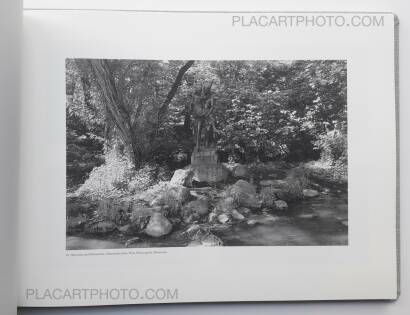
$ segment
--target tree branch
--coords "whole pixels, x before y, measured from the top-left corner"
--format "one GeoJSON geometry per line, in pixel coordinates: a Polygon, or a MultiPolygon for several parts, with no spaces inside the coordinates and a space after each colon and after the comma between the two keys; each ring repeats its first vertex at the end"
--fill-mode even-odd
{"type": "Polygon", "coordinates": [[[177,92],[178,89],[182,81],[184,75],[188,70],[194,63],[194,62],[195,61],[191,60],[185,63],[180,69],[175,79],[173,84],[164,101],[160,107],[159,109],[158,116],[158,123],[159,125],[164,118],[164,117],[170,103],[177,92]]]}

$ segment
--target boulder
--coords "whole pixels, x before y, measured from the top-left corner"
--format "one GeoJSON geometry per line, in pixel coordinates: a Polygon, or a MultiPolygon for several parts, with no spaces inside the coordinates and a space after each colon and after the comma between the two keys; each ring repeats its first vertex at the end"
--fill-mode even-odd
{"type": "Polygon", "coordinates": [[[189,197],[189,189],[181,185],[173,185],[169,187],[168,192],[177,200],[181,203],[184,203],[189,197]]]}
{"type": "Polygon", "coordinates": [[[245,180],[241,179],[234,184],[235,187],[241,188],[240,189],[243,193],[252,194],[256,194],[256,190],[255,186],[245,180]]]}
{"type": "Polygon", "coordinates": [[[238,180],[235,184],[229,187],[226,191],[226,195],[232,197],[236,203],[236,205],[255,209],[259,209],[263,203],[259,199],[257,195],[255,186],[244,180],[238,180]]]}
{"type": "Polygon", "coordinates": [[[240,199],[239,201],[239,205],[246,207],[248,207],[254,209],[258,209],[261,207],[262,203],[260,199],[259,199],[257,195],[247,195],[249,196],[240,199]]]}
{"type": "Polygon", "coordinates": [[[243,221],[245,219],[244,215],[243,215],[240,213],[235,209],[234,209],[231,214],[233,219],[237,220],[238,221],[243,221]]]}
{"type": "Polygon", "coordinates": [[[221,198],[217,203],[215,209],[216,212],[219,213],[231,212],[235,207],[235,202],[233,197],[224,197],[226,198],[221,198]]]}
{"type": "Polygon", "coordinates": [[[267,207],[273,207],[275,206],[274,201],[277,200],[276,194],[280,190],[271,186],[265,186],[263,187],[262,187],[260,192],[259,195],[263,205],[267,207]]]}
{"type": "Polygon", "coordinates": [[[306,198],[311,198],[319,196],[319,192],[317,190],[309,189],[303,189],[303,197],[306,198]]]}
{"type": "Polygon", "coordinates": [[[183,204],[189,197],[189,189],[181,185],[167,185],[163,190],[158,192],[158,194],[149,202],[150,206],[169,206],[175,208],[183,204]]]}
{"type": "Polygon", "coordinates": [[[165,204],[167,199],[171,199],[177,202],[182,203],[186,201],[189,196],[189,189],[181,185],[172,184],[169,182],[161,182],[140,193],[135,196],[135,199],[143,201],[153,206],[161,206],[165,204]]]}
{"type": "Polygon", "coordinates": [[[160,213],[157,212],[152,215],[146,228],[145,231],[146,234],[153,237],[158,237],[169,234],[170,233],[172,229],[172,225],[170,221],[164,216],[160,213]]]}
{"type": "Polygon", "coordinates": [[[277,210],[284,211],[288,209],[288,205],[285,201],[281,200],[277,200],[273,203],[275,204],[275,209],[277,210]]]}
{"type": "Polygon", "coordinates": [[[247,167],[241,164],[237,164],[232,170],[232,176],[236,178],[247,178],[249,174],[248,171],[247,167]]]}
{"type": "Polygon", "coordinates": [[[179,169],[175,171],[171,180],[170,181],[171,184],[176,185],[180,185],[188,187],[191,187],[192,185],[193,171],[190,169],[179,169]]]}
{"type": "Polygon", "coordinates": [[[228,222],[230,219],[228,215],[226,214],[219,214],[217,218],[220,223],[223,224],[228,223],[228,222]]]}
{"type": "Polygon", "coordinates": [[[209,210],[209,203],[207,199],[198,199],[200,200],[195,200],[187,203],[184,207],[183,210],[184,214],[189,214],[196,213],[200,215],[201,216],[208,214],[209,210]]]}
{"type": "Polygon", "coordinates": [[[85,232],[90,234],[94,234],[103,235],[111,233],[115,230],[117,229],[116,225],[114,222],[107,220],[102,220],[104,221],[92,222],[90,223],[85,225],[85,232]]]}

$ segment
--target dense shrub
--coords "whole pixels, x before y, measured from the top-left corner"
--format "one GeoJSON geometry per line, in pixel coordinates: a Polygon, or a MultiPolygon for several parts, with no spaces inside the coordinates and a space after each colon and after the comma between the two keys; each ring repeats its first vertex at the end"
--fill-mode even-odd
{"type": "Polygon", "coordinates": [[[165,169],[156,165],[151,165],[147,164],[140,169],[136,171],[130,161],[125,155],[121,155],[114,150],[111,150],[105,154],[105,163],[99,167],[95,167],[90,173],[88,178],[80,187],[77,191],[78,194],[97,198],[100,197],[116,197],[129,194],[133,194],[139,191],[145,190],[156,183],[160,179],[169,176],[169,175],[165,169]]]}
{"type": "Polygon", "coordinates": [[[324,135],[321,135],[315,143],[316,147],[321,150],[321,159],[309,165],[311,171],[312,177],[319,181],[324,181],[332,183],[345,185],[347,183],[348,161],[348,151],[347,136],[345,132],[344,133],[337,129],[331,131],[324,135]]]}
{"type": "Polygon", "coordinates": [[[135,174],[132,165],[126,157],[121,156],[114,150],[113,150],[105,154],[105,163],[102,165],[93,169],[90,173],[88,178],[84,183],[76,192],[81,195],[86,195],[94,197],[113,197],[123,195],[126,191],[130,180],[135,174]]]}
{"type": "Polygon", "coordinates": [[[315,142],[315,147],[321,150],[321,156],[322,160],[327,161],[333,163],[347,163],[347,136],[341,132],[337,130],[332,131],[318,137],[320,138],[315,142]]]}
{"type": "Polygon", "coordinates": [[[159,165],[152,164],[154,165],[146,164],[142,168],[135,172],[135,173],[128,184],[128,191],[131,193],[136,193],[140,191],[143,191],[147,189],[151,186],[162,180],[166,180],[170,178],[169,172],[167,168],[158,166],[159,165]]]}
{"type": "Polygon", "coordinates": [[[303,190],[309,186],[310,182],[310,173],[308,169],[302,166],[294,168],[290,170],[286,178],[286,184],[282,187],[283,191],[281,196],[278,196],[282,199],[289,201],[298,200],[303,198],[303,190]]]}
{"type": "Polygon", "coordinates": [[[348,175],[347,164],[342,162],[340,160],[333,163],[328,161],[318,160],[320,161],[313,161],[305,164],[305,167],[309,169],[310,178],[316,182],[320,184],[330,184],[335,185],[340,187],[338,188],[346,188],[347,183],[348,179],[348,175]]]}
{"type": "Polygon", "coordinates": [[[166,207],[167,211],[168,216],[174,216],[178,215],[182,207],[183,200],[176,195],[175,192],[167,188],[158,199],[156,204],[162,207],[166,207]]]}
{"type": "Polygon", "coordinates": [[[152,206],[166,207],[169,215],[174,216],[179,213],[183,203],[188,199],[189,195],[189,190],[185,187],[178,185],[174,185],[164,181],[160,181],[145,191],[140,193],[137,198],[144,201],[148,203],[152,206]]]}

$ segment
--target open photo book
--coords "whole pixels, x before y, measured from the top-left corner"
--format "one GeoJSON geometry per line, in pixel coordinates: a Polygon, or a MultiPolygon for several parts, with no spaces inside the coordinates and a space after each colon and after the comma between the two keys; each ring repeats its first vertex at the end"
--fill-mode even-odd
{"type": "Polygon", "coordinates": [[[155,303],[397,299],[399,294],[399,248],[397,125],[398,109],[397,18],[391,13],[241,12],[135,10],[36,10],[24,10],[22,27],[18,165],[19,175],[17,197],[16,274],[17,300],[18,306],[74,306],[155,303]]]}

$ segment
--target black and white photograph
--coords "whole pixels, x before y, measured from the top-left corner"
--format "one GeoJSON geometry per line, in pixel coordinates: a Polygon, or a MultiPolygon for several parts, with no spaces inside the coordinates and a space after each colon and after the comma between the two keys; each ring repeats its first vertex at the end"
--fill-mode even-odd
{"type": "Polygon", "coordinates": [[[347,60],[128,60],[122,59],[66,59],[66,250],[214,246],[348,246],[348,219],[347,60]]]}

